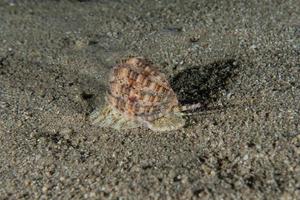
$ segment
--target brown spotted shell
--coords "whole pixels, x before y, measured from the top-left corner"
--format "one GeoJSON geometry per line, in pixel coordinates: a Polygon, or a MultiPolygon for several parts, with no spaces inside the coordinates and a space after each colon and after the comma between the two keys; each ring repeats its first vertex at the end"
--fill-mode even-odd
{"type": "Polygon", "coordinates": [[[157,68],[148,60],[141,57],[132,57],[123,61],[112,69],[109,81],[109,89],[106,98],[107,102],[103,109],[98,110],[92,113],[91,118],[92,122],[102,127],[111,127],[119,130],[139,127],[143,125],[155,131],[166,131],[178,129],[184,125],[184,120],[180,111],[180,106],[176,96],[164,74],[159,72],[157,68]]]}
{"type": "Polygon", "coordinates": [[[129,58],[113,68],[110,79],[110,86],[107,98],[109,104],[128,117],[133,118],[141,118],[144,120],[152,120],[170,111],[178,106],[178,101],[176,95],[170,86],[164,74],[160,73],[152,64],[151,62],[145,59],[133,57],[135,58],[129,58]]]}

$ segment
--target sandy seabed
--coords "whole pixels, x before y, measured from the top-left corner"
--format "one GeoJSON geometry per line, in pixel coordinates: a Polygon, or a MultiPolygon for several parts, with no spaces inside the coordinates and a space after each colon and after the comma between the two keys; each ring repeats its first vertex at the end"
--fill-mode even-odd
{"type": "Polygon", "coordinates": [[[201,199],[300,199],[300,113],[300,4],[299,0],[274,1],[268,0],[234,1],[184,0],[146,1],[136,0],[26,1],[0,0],[0,184],[0,199],[201,199]],[[112,129],[91,126],[87,118],[94,109],[102,106],[107,85],[107,76],[112,66],[123,57],[132,56],[145,56],[151,60],[166,74],[180,101],[184,103],[204,102],[207,106],[187,118],[186,126],[178,131],[156,133],[144,128],[135,129],[118,132],[112,129]]]}

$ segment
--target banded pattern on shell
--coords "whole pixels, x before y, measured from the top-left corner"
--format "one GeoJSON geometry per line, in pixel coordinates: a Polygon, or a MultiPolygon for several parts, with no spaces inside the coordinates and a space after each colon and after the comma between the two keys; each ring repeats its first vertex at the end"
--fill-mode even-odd
{"type": "MultiPolygon", "coordinates": [[[[191,107],[181,107],[174,92],[171,87],[164,74],[159,71],[150,61],[141,57],[132,57],[123,61],[112,69],[109,80],[109,90],[106,97],[106,105],[102,109],[94,111],[91,116],[91,120],[93,124],[103,127],[109,127],[120,130],[139,127],[143,125],[154,131],[167,131],[179,129],[184,125],[185,121],[182,116],[183,115],[181,111],[191,107]]],[[[198,106],[192,106],[193,108],[198,106]]]]}

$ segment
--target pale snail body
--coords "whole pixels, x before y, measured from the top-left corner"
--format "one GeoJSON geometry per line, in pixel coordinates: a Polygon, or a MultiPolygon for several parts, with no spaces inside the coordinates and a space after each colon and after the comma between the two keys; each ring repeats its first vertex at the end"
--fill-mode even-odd
{"type": "Polygon", "coordinates": [[[151,62],[141,57],[133,57],[125,60],[120,64],[116,65],[111,72],[109,82],[109,90],[106,99],[106,103],[103,108],[93,112],[90,117],[92,124],[102,127],[110,127],[118,130],[135,128],[144,126],[154,131],[168,131],[180,129],[184,126],[185,120],[183,117],[184,113],[181,111],[194,109],[200,106],[200,104],[196,104],[187,106],[181,106],[178,101],[177,97],[163,73],[161,73],[155,68],[151,62]]]}

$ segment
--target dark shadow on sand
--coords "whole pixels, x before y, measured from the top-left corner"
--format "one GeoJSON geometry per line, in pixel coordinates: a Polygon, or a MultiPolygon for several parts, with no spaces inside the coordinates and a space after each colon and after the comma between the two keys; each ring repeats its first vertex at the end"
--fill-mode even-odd
{"type": "Polygon", "coordinates": [[[177,95],[179,100],[181,104],[186,104],[203,103],[203,109],[213,102],[217,101],[220,96],[220,91],[228,89],[228,85],[231,81],[233,77],[237,74],[237,68],[239,68],[238,61],[234,59],[230,59],[226,60],[222,60],[209,64],[205,66],[196,66],[185,70],[181,72],[171,79],[170,82],[171,86],[177,95]]]}

